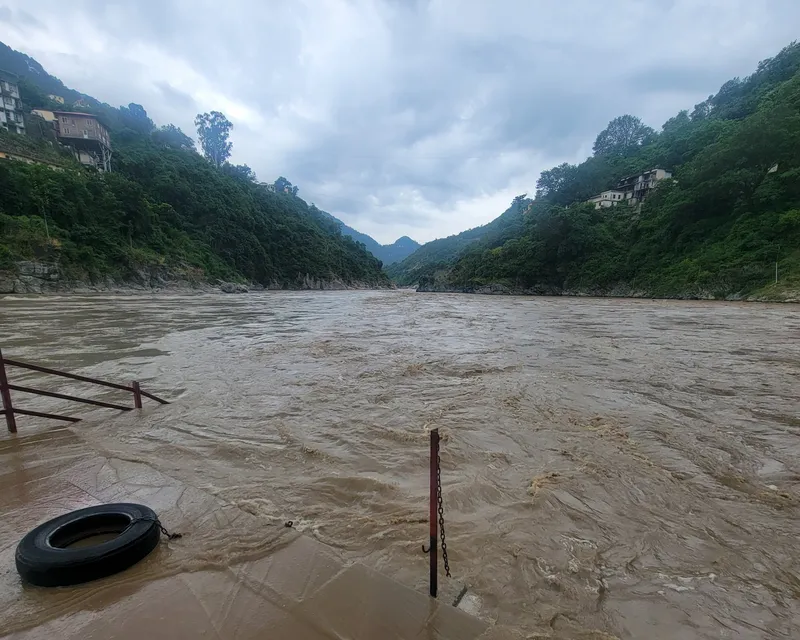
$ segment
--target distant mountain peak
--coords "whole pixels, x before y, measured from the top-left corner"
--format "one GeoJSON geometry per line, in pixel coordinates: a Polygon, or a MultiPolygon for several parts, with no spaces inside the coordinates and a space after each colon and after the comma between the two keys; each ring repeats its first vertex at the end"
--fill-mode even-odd
{"type": "Polygon", "coordinates": [[[385,266],[401,261],[418,249],[421,245],[407,236],[403,236],[391,244],[383,245],[370,236],[360,232],[350,227],[334,216],[325,212],[331,218],[339,224],[342,234],[350,237],[355,241],[363,243],[368,251],[377,258],[382,261],[385,266]]]}

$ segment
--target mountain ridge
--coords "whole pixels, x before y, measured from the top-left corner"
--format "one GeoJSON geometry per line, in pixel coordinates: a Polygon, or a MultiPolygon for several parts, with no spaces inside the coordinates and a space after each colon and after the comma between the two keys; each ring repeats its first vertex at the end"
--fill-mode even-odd
{"type": "Polygon", "coordinates": [[[107,283],[147,283],[176,278],[186,282],[225,280],[248,281],[268,288],[325,288],[329,286],[388,286],[380,261],[347,235],[323,212],[291,193],[278,193],[266,183],[259,183],[249,167],[226,164],[217,167],[197,152],[191,139],[171,124],[158,129],[140,104],[117,109],[65,86],[31,57],[3,45],[0,49],[0,68],[18,75],[25,119],[37,120],[37,137],[0,131],[0,148],[25,148],[23,155],[39,162],[0,161],[0,283],[13,283],[13,291],[28,285],[27,271],[46,271],[66,290],[76,282],[107,288],[107,283]],[[79,165],[71,155],[60,162],[61,147],[31,110],[60,108],[92,113],[109,131],[114,154],[112,173],[102,173],[79,165]],[[50,93],[64,97],[66,105],[55,105],[50,93]]]}
{"type": "Polygon", "coordinates": [[[506,211],[490,222],[443,238],[436,239],[424,244],[413,253],[389,267],[386,272],[398,283],[405,286],[417,283],[420,276],[427,276],[443,269],[463,251],[473,244],[504,236],[520,222],[521,207],[525,207],[529,201],[523,195],[517,197],[506,211]]]}
{"type": "Polygon", "coordinates": [[[576,166],[565,163],[541,173],[534,198],[520,200],[519,216],[510,210],[483,227],[429,243],[387,271],[398,284],[419,284],[421,290],[496,293],[615,295],[675,298],[800,300],[800,44],[793,42],[772,58],[762,61],[750,76],[726,81],[715,95],[669,119],[657,133],[629,114],[615,118],[597,138],[592,156],[576,166]],[[641,175],[656,168],[668,169],[673,177],[658,180],[644,200],[600,203],[596,195],[615,188],[624,177],[641,175]]]}
{"type": "Polygon", "coordinates": [[[399,238],[392,244],[381,244],[372,237],[353,228],[331,214],[328,214],[340,227],[342,234],[350,237],[357,242],[364,244],[367,250],[380,260],[381,260],[385,267],[401,260],[412,253],[422,245],[421,245],[406,235],[399,238]]]}
{"type": "MultiPolygon", "coordinates": [[[[100,106],[102,102],[93,97],[68,87],[58,78],[48,73],[40,63],[26,54],[13,50],[4,43],[0,42],[0,68],[32,81],[43,91],[64,98],[68,103],[81,99],[94,106],[100,106]]],[[[341,226],[343,235],[347,235],[358,242],[362,242],[373,255],[382,261],[385,266],[403,259],[421,245],[405,235],[391,244],[381,244],[368,235],[361,232],[347,225],[336,217],[331,215],[341,226]],[[402,242],[405,237],[406,241],[402,242]]]]}

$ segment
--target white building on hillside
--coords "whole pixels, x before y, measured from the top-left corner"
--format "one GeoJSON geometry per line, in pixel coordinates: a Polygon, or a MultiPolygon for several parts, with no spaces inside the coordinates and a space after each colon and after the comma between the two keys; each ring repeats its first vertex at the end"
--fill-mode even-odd
{"type": "Polygon", "coordinates": [[[618,183],[615,189],[605,191],[591,198],[587,202],[594,203],[596,208],[615,206],[622,200],[632,205],[641,203],[656,186],[658,182],[672,177],[672,172],[659,168],[655,168],[640,174],[636,174],[625,178],[618,183]]]}
{"type": "Polygon", "coordinates": [[[589,199],[587,202],[595,204],[595,209],[605,208],[615,206],[624,200],[625,195],[624,192],[615,190],[607,190],[589,199]]]}

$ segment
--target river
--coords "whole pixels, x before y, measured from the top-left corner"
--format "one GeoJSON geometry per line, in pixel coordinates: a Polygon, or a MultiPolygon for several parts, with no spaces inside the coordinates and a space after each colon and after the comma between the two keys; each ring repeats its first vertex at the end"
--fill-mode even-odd
{"type": "MultiPolygon", "coordinates": [[[[0,297],[0,346],[6,356],[113,380],[140,380],[144,388],[174,401],[169,407],[152,407],[120,430],[99,411],[71,429],[89,444],[124,453],[264,519],[286,520],[345,555],[422,590],[426,579],[428,439],[431,427],[441,429],[444,503],[449,560],[454,576],[481,598],[481,616],[524,631],[579,638],[800,638],[800,310],[798,306],[610,299],[529,298],[362,291],[358,292],[267,292],[262,294],[0,297]]],[[[19,418],[20,434],[53,427],[37,419],[19,418]]],[[[65,409],[59,401],[27,400],[38,408],[65,409]]],[[[63,383],[55,388],[69,392],[81,387],[63,383]]]]}

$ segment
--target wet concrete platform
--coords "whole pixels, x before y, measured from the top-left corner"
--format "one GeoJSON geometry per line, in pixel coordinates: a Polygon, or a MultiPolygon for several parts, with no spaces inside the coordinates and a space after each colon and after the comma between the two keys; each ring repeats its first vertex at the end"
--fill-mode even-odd
{"type": "Polygon", "coordinates": [[[333,549],[292,529],[253,516],[200,488],[186,486],[142,462],[115,457],[113,452],[92,451],[68,428],[36,435],[0,438],[0,636],[17,638],[102,639],[237,639],[284,638],[296,640],[350,639],[354,640],[475,639],[494,633],[484,621],[403,585],[362,565],[345,563],[333,549]],[[15,571],[14,556],[17,541],[35,525],[64,512],[96,504],[121,501],[143,503],[153,508],[167,527],[185,534],[180,540],[163,541],[149,557],[121,574],[77,587],[46,589],[23,585],[15,571]]]}

